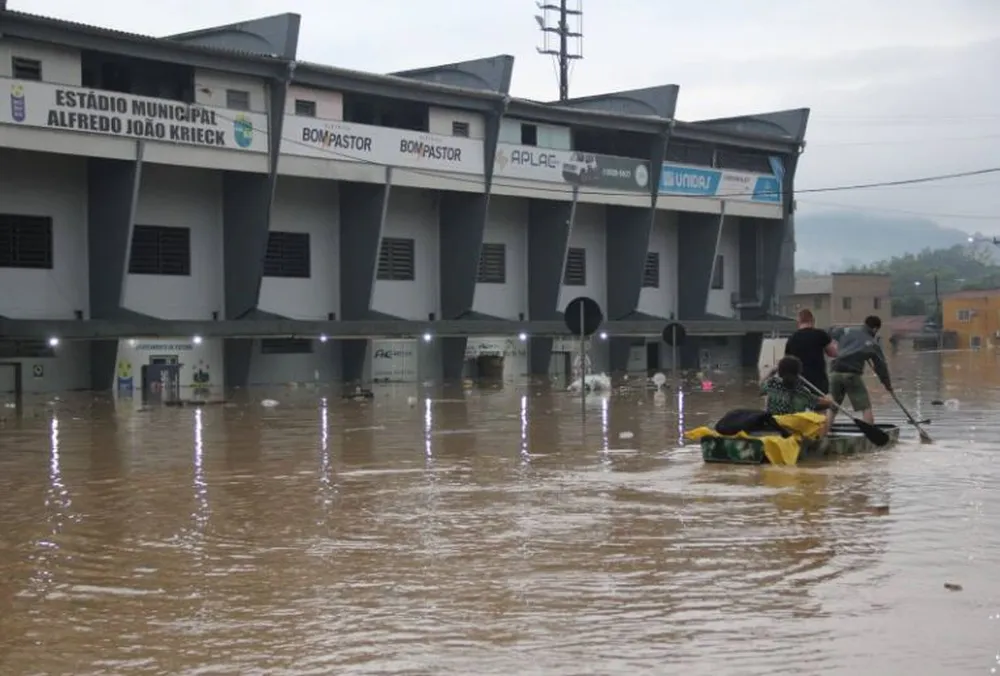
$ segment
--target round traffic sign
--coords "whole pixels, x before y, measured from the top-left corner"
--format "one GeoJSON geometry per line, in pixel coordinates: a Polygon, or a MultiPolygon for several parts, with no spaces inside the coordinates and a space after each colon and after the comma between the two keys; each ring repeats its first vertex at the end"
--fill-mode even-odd
{"type": "Polygon", "coordinates": [[[564,314],[565,325],[575,335],[589,336],[595,333],[604,321],[603,313],[597,301],[589,297],[583,296],[574,299],[567,305],[564,314]]]}
{"type": "Polygon", "coordinates": [[[683,325],[678,322],[669,322],[664,328],[662,334],[662,339],[665,344],[672,346],[679,346],[683,345],[686,339],[686,331],[683,325]]]}

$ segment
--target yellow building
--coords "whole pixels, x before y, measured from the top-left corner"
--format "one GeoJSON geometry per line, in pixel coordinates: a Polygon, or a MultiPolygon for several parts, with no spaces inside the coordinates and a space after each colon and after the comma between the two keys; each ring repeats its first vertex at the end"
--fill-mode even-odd
{"type": "Polygon", "coordinates": [[[958,348],[976,348],[1000,346],[1000,289],[962,291],[948,294],[942,296],[942,329],[956,333],[958,348]]]}

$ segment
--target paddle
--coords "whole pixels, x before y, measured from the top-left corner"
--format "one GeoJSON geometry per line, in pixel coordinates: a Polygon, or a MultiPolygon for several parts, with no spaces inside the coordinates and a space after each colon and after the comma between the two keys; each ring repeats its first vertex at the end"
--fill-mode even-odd
{"type": "Polygon", "coordinates": [[[933,439],[922,429],[919,422],[915,419],[898,398],[894,391],[890,391],[890,394],[895,402],[904,414],[910,424],[911,424],[917,429],[921,443],[933,443],[933,439]]]}
{"type": "MultiPolygon", "coordinates": [[[[852,420],[865,437],[873,444],[880,447],[886,445],[891,441],[888,433],[876,426],[861,419],[856,417],[842,407],[831,400],[831,404],[836,410],[845,415],[852,420]]],[[[800,379],[812,392],[818,396],[826,396],[816,386],[800,375],[800,379]]]]}

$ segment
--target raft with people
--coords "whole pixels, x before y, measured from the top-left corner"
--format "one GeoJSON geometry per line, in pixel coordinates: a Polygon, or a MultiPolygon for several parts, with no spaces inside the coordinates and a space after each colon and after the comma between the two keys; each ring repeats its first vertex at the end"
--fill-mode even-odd
{"type": "Polygon", "coordinates": [[[900,427],[894,424],[875,424],[870,397],[862,378],[864,367],[869,363],[886,390],[918,431],[923,443],[932,441],[894,393],[885,359],[876,339],[882,321],[876,316],[867,317],[861,330],[855,333],[840,333],[836,343],[826,332],[815,328],[811,311],[799,313],[799,329],[786,344],[785,354],[771,373],[762,378],[759,391],[765,402],[763,409],[737,409],[729,412],[712,427],[700,427],[685,433],[685,439],[700,442],[704,461],[720,463],[794,465],[806,460],[862,454],[893,446],[899,441],[900,427]],[[827,379],[826,360],[832,356],[832,377],[827,379]],[[837,413],[846,416],[851,423],[835,423],[837,413]],[[841,404],[849,399],[855,413],[847,411],[841,404]]]}
{"type": "MultiPolygon", "coordinates": [[[[770,464],[791,465],[811,461],[864,454],[889,448],[899,442],[900,427],[893,424],[879,424],[875,426],[888,436],[888,442],[881,446],[872,442],[852,423],[834,423],[825,435],[801,438],[785,437],[774,431],[763,431],[733,435],[723,435],[708,428],[699,428],[703,432],[688,437],[700,441],[702,457],[705,463],[751,464],[770,464]]],[[[780,419],[786,416],[775,416],[780,419]]]]}

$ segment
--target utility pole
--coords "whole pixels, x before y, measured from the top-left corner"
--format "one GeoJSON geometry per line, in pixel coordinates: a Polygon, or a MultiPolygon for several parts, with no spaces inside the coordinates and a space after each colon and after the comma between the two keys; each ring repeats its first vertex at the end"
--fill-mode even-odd
{"type": "Polygon", "coordinates": [[[569,100],[569,78],[571,60],[583,59],[582,46],[583,31],[582,20],[582,0],[559,0],[559,5],[539,1],[535,3],[541,13],[534,18],[543,34],[543,46],[537,48],[538,53],[555,57],[558,68],[559,90],[559,101],[569,100]],[[554,44],[553,36],[558,36],[558,45],[554,44]]]}

